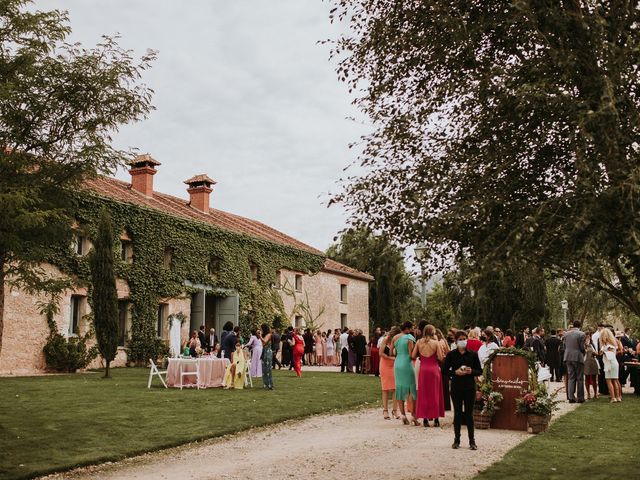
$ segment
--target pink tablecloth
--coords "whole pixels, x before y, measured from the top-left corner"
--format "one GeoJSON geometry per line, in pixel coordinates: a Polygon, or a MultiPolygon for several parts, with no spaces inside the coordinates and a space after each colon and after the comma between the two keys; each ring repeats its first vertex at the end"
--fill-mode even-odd
{"type": "MultiPolygon", "coordinates": [[[[199,369],[200,379],[199,377],[200,388],[215,387],[222,387],[226,368],[229,363],[229,359],[222,359],[214,357],[202,357],[197,359],[199,369]]],[[[196,370],[196,364],[187,360],[176,358],[171,358],[167,369],[166,382],[169,387],[180,387],[180,371],[182,365],[182,371],[187,372],[196,370]]],[[[183,387],[196,387],[196,378],[194,374],[183,378],[183,387]]]]}

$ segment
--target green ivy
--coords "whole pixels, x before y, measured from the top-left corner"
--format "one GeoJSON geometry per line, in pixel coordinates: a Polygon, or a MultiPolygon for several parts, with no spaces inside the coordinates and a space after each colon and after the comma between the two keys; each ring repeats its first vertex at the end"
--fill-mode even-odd
{"type": "MultiPolygon", "coordinates": [[[[125,230],[133,242],[133,263],[116,262],[116,275],[129,283],[132,325],[128,360],[136,362],[156,357],[158,346],[156,341],[155,322],[160,299],[175,297],[190,291],[183,283],[187,279],[194,283],[212,284],[221,289],[233,289],[239,293],[241,325],[247,330],[263,323],[272,323],[274,317],[281,318],[283,310],[282,300],[273,286],[278,270],[285,269],[312,274],[320,270],[324,263],[324,256],[230,231],[202,222],[169,215],[157,210],[122,202],[92,194],[84,193],[76,198],[76,218],[84,233],[93,238],[96,234],[100,209],[105,206],[112,216],[116,241],[125,230]],[[217,277],[214,282],[209,272],[209,262],[214,257],[220,259],[217,277]],[[169,269],[164,264],[165,248],[172,248],[172,260],[169,269]],[[252,278],[250,264],[258,266],[257,281],[252,278]]],[[[74,255],[68,245],[58,247],[51,256],[51,262],[77,279],[79,284],[88,284],[90,279],[87,257],[74,255]]]]}

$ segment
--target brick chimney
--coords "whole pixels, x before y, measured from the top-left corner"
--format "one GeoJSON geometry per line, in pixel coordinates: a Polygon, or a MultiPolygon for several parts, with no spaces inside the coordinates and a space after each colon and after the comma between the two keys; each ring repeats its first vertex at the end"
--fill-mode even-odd
{"type": "Polygon", "coordinates": [[[139,192],[148,197],[153,196],[153,177],[157,172],[155,167],[161,165],[161,163],[152,158],[150,154],[139,155],[129,162],[131,179],[131,188],[139,192]]]}
{"type": "Polygon", "coordinates": [[[190,187],[186,190],[190,195],[189,205],[194,208],[204,213],[209,213],[210,207],[210,195],[212,191],[212,187],[216,182],[210,178],[206,174],[202,174],[193,177],[183,182],[190,187]]]}

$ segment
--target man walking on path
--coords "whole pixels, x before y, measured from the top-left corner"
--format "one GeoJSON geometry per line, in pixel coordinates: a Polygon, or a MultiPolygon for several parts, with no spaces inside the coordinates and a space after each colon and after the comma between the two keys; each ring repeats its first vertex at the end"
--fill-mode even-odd
{"type": "Polygon", "coordinates": [[[577,320],[573,322],[573,328],[566,332],[563,338],[564,350],[564,359],[567,369],[568,380],[567,395],[570,403],[584,403],[584,367],[585,345],[585,334],[580,330],[581,322],[577,320]],[[577,400],[576,397],[576,388],[577,390],[577,400]]]}

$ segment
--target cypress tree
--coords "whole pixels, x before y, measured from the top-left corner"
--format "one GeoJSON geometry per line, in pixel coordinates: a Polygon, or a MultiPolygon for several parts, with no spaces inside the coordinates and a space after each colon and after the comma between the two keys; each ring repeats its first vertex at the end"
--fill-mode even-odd
{"type": "Polygon", "coordinates": [[[110,362],[114,359],[117,352],[118,336],[118,303],[114,265],[113,238],[113,228],[111,216],[105,208],[101,213],[97,236],[94,246],[94,251],[91,256],[90,263],[92,282],[92,297],[94,321],[98,349],[106,364],[105,378],[110,378],[110,362]]]}

